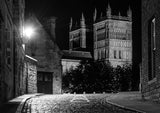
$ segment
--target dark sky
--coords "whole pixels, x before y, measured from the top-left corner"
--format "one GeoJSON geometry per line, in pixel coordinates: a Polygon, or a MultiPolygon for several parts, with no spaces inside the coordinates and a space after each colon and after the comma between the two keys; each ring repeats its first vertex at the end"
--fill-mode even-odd
{"type": "MultiPolygon", "coordinates": [[[[102,12],[105,12],[108,2],[108,0],[26,0],[26,14],[30,13],[34,13],[38,18],[40,20],[43,18],[47,17],[54,16],[58,17],[57,23],[57,27],[56,31],[57,35],[57,42],[61,49],[66,49],[68,46],[68,27],[70,19],[70,17],[73,17],[73,21],[78,21],[83,11],[85,17],[89,22],[92,18],[92,16],[95,6],[97,9],[99,15],[101,11],[102,12]]],[[[133,57],[135,62],[139,62],[141,59],[141,33],[140,22],[141,20],[140,15],[141,10],[140,9],[140,1],[142,0],[109,0],[110,5],[112,9],[112,13],[116,15],[118,15],[119,10],[120,11],[122,15],[126,15],[127,10],[129,6],[130,6],[132,10],[133,20],[133,25],[132,23],[133,29],[133,57]]]]}

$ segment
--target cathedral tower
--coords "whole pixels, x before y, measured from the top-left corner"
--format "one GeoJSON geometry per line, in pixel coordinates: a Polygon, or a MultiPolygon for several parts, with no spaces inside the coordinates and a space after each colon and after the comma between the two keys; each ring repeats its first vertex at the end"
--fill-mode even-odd
{"type": "Polygon", "coordinates": [[[127,10],[127,15],[126,17],[121,15],[119,11],[119,15],[113,15],[112,16],[111,11],[112,13],[110,5],[108,4],[107,12],[106,13],[106,17],[104,18],[96,19],[99,21],[97,21],[93,24],[94,40],[94,60],[96,60],[108,62],[113,66],[115,67],[118,65],[122,66],[123,65],[127,63],[130,64],[132,63],[132,23],[131,19],[132,17],[132,13],[130,7],[128,11],[127,10]]]}

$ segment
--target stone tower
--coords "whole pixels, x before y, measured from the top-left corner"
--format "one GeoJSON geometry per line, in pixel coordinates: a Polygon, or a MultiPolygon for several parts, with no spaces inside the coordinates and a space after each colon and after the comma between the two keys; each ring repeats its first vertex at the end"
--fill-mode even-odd
{"type": "Polygon", "coordinates": [[[80,26],[77,27],[77,25],[73,26],[72,27],[73,22],[72,21],[72,17],[71,19],[70,26],[69,41],[69,49],[72,50],[82,50],[86,49],[86,34],[87,30],[85,22],[85,19],[83,13],[82,13],[80,21],[80,26]]]}
{"type": "Polygon", "coordinates": [[[130,8],[127,12],[127,17],[123,16],[121,16],[120,12],[118,16],[114,15],[112,15],[112,11],[110,5],[108,4],[106,15],[106,17],[102,17],[96,21],[95,22],[93,26],[94,36],[94,59],[96,60],[109,62],[112,66],[116,67],[117,65],[121,65],[120,66],[127,63],[131,64],[132,62],[132,18],[132,13],[130,8]]]}

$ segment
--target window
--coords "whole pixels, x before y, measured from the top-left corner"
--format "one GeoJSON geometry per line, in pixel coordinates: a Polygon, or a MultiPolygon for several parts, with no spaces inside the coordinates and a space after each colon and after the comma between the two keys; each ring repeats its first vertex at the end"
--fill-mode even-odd
{"type": "Polygon", "coordinates": [[[119,59],[122,59],[122,55],[120,50],[119,53],[119,59]]]}
{"type": "Polygon", "coordinates": [[[114,59],[118,58],[116,56],[116,50],[114,50],[114,59]]]}
{"type": "Polygon", "coordinates": [[[105,57],[105,50],[104,48],[101,52],[101,56],[103,60],[105,57]]]}
{"type": "Polygon", "coordinates": [[[80,38],[77,38],[73,40],[73,48],[79,48],[80,46],[80,38]]]}
{"type": "Polygon", "coordinates": [[[100,61],[101,57],[101,52],[102,51],[98,50],[98,58],[100,61]]]}
{"type": "Polygon", "coordinates": [[[6,43],[5,47],[6,46],[5,53],[6,57],[5,55],[6,59],[6,63],[9,65],[11,65],[11,44],[10,40],[11,42],[10,35],[10,31],[7,29],[6,28],[5,35],[5,36],[6,41],[5,39],[6,43]]]}
{"type": "Polygon", "coordinates": [[[103,33],[98,33],[97,36],[97,41],[104,40],[105,38],[105,32],[101,32],[103,33]]]}
{"type": "Polygon", "coordinates": [[[156,45],[155,29],[155,18],[153,18],[149,21],[148,28],[148,72],[149,70],[148,75],[148,79],[151,80],[154,78],[155,78],[155,59],[156,45]]]}
{"type": "Polygon", "coordinates": [[[109,58],[109,51],[110,50],[106,49],[105,54],[106,58],[109,58]]]}
{"type": "Polygon", "coordinates": [[[81,46],[81,41],[80,43],[81,39],[80,41],[81,35],[79,31],[78,33],[77,33],[70,35],[70,42],[69,43],[70,49],[74,49],[82,47],[81,46]]]}

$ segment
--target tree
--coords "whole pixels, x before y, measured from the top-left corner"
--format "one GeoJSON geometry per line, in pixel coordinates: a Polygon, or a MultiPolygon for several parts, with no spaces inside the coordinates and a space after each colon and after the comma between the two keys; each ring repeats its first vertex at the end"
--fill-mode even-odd
{"type": "Polygon", "coordinates": [[[83,60],[85,61],[81,61],[79,65],[74,69],[72,69],[65,74],[62,79],[63,80],[62,82],[63,90],[65,90],[65,92],[75,92],[80,93],[84,92],[84,91],[88,93],[97,92],[101,93],[104,92],[109,92],[126,91],[131,90],[131,85],[132,69],[130,65],[118,66],[115,68],[114,68],[108,63],[97,61],[91,61],[83,60]]]}
{"type": "Polygon", "coordinates": [[[121,68],[121,66],[117,66],[115,69],[115,75],[118,80],[117,81],[119,82],[117,82],[119,85],[119,90],[122,91],[129,91],[133,88],[131,88],[132,76],[132,65],[131,65],[125,64],[127,65],[123,65],[121,68]]]}

